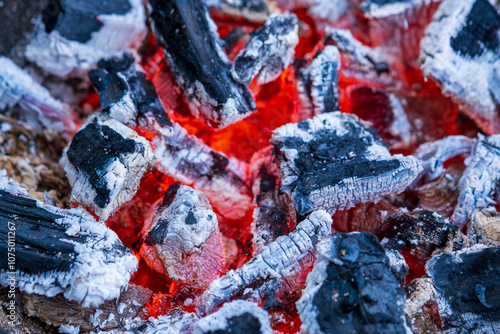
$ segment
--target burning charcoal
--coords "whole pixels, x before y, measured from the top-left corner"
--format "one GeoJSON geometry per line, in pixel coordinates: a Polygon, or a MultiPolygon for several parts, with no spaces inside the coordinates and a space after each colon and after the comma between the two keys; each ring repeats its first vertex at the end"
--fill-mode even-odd
{"type": "Polygon", "coordinates": [[[266,0],[202,0],[216,16],[229,16],[236,19],[240,19],[243,18],[249,21],[258,23],[263,22],[267,19],[270,11],[269,4],[266,0]]]}
{"type": "Polygon", "coordinates": [[[231,219],[241,219],[251,207],[251,191],[246,181],[247,173],[247,165],[232,158],[228,158],[224,155],[215,151],[194,136],[189,135],[179,124],[175,123],[173,137],[156,137],[153,141],[156,159],[159,163],[157,167],[160,171],[171,176],[181,182],[192,185],[196,189],[203,192],[218,211],[224,216],[231,219]]]}
{"type": "Polygon", "coordinates": [[[280,168],[282,185],[281,189],[293,198],[298,214],[304,215],[314,210],[323,209],[333,214],[334,210],[349,208],[358,203],[378,200],[385,195],[401,192],[411,183],[421,170],[418,160],[410,156],[406,157],[399,154],[392,156],[376,134],[355,116],[335,112],[316,116],[310,120],[306,120],[297,124],[287,124],[274,131],[272,142],[275,147],[280,168]]]}
{"type": "Polygon", "coordinates": [[[457,201],[457,205],[452,216],[452,221],[460,227],[464,226],[471,217],[474,210],[484,208],[494,202],[490,197],[495,189],[496,184],[500,179],[500,135],[493,135],[477,142],[472,149],[472,153],[466,162],[467,166],[459,183],[460,194],[457,201]]]}
{"type": "Polygon", "coordinates": [[[338,233],[333,237],[323,241],[317,245],[318,256],[313,271],[308,275],[306,287],[301,298],[297,303],[297,308],[303,323],[301,329],[303,333],[406,333],[411,332],[406,323],[404,311],[405,299],[404,289],[400,287],[389,266],[389,261],[377,239],[373,234],[366,232],[354,232],[349,234],[338,233]]]}
{"type": "Polygon", "coordinates": [[[407,291],[406,307],[405,310],[406,316],[411,326],[413,333],[417,334],[432,333],[442,333],[441,326],[439,323],[437,312],[438,313],[436,301],[436,290],[430,278],[425,276],[414,280],[405,287],[407,291]]]}
{"type": "Polygon", "coordinates": [[[278,166],[273,162],[275,158],[272,152],[272,146],[270,146],[254,154],[250,163],[250,171],[252,183],[252,191],[254,195],[254,207],[252,227],[253,239],[252,237],[254,255],[259,253],[262,248],[273,242],[279,237],[288,233],[295,225],[296,218],[294,214],[296,210],[290,210],[290,206],[285,196],[279,194],[280,183],[278,166]]]}
{"type": "Polygon", "coordinates": [[[76,130],[76,113],[66,104],[52,97],[47,89],[35,82],[31,76],[25,71],[17,66],[10,59],[0,56],[0,110],[6,110],[7,114],[16,113],[16,108],[20,109],[20,118],[27,122],[31,126],[38,128],[43,128],[52,129],[69,141],[76,130]]]}
{"type": "Polygon", "coordinates": [[[421,160],[424,171],[420,176],[426,176],[430,181],[440,176],[445,170],[443,166],[443,163],[450,158],[464,154],[469,154],[477,140],[475,139],[460,135],[448,136],[442,139],[422,144],[415,152],[415,156],[421,160]]]}
{"type": "Polygon", "coordinates": [[[209,125],[216,128],[221,128],[247,117],[256,107],[253,97],[245,85],[240,84],[231,77],[231,66],[226,55],[221,48],[215,24],[210,17],[204,4],[199,0],[182,1],[178,0],[166,1],[150,0],[153,10],[151,14],[156,39],[163,48],[168,66],[177,85],[182,88],[194,115],[199,117],[209,125]]]}
{"type": "Polygon", "coordinates": [[[0,285],[9,286],[14,279],[17,286],[21,291],[51,297],[61,294],[69,301],[77,301],[83,308],[98,306],[107,300],[118,298],[122,289],[127,285],[132,273],[137,269],[137,259],[121,242],[113,231],[109,230],[106,226],[97,222],[87,213],[77,209],[65,210],[50,206],[27,197],[27,192],[11,179],[7,178],[5,171],[0,171],[0,185],[1,219],[0,235],[3,240],[11,240],[15,235],[16,247],[16,260],[14,265],[8,263],[8,246],[6,241],[0,248],[0,285]]]}
{"type": "Polygon", "coordinates": [[[110,216],[124,203],[130,200],[135,195],[142,177],[147,170],[153,166],[153,152],[148,141],[126,126],[104,114],[93,114],[85,125],[80,128],[70,145],[65,150],[61,162],[73,187],[72,198],[85,207],[92,209],[103,221],[110,216]]]}
{"type": "Polygon", "coordinates": [[[498,113],[500,102],[500,15],[488,0],[468,0],[457,2],[453,0],[445,0],[434,15],[434,21],[427,27],[425,36],[421,42],[421,67],[425,75],[432,77],[442,86],[443,93],[451,98],[460,105],[461,109],[485,131],[489,133],[498,133],[500,129],[500,117],[498,113]]]}
{"type": "Polygon", "coordinates": [[[303,105],[302,108],[311,109],[312,115],[316,115],[324,113],[338,110],[339,106],[338,77],[338,72],[340,69],[340,55],[336,47],[329,45],[316,55],[310,64],[299,69],[298,73],[298,89],[300,93],[300,98],[303,105]]]}
{"type": "Polygon", "coordinates": [[[155,210],[155,215],[150,221],[146,221],[141,234],[141,254],[149,265],[158,272],[166,274],[175,281],[192,285],[198,288],[205,288],[222,273],[225,260],[225,252],[222,237],[219,231],[217,217],[203,193],[177,183],[169,188],[162,202],[155,210]]]}
{"type": "Polygon", "coordinates": [[[212,282],[208,290],[203,294],[201,303],[198,310],[198,314],[205,315],[211,313],[219,306],[242,292],[245,288],[265,283],[267,281],[278,280],[289,272],[294,270],[301,260],[314,251],[314,247],[317,242],[327,237],[331,234],[331,217],[324,211],[315,211],[308,218],[298,224],[296,228],[287,235],[277,238],[276,241],[263,248],[261,252],[240,268],[235,271],[231,270],[227,274],[212,282]]]}
{"type": "Polygon", "coordinates": [[[89,77],[93,84],[99,92],[102,110],[109,114],[111,117],[131,127],[135,127],[138,123],[144,128],[152,130],[164,136],[171,136],[173,124],[168,115],[159,97],[153,84],[139,66],[135,62],[135,58],[126,53],[122,58],[113,58],[107,61],[100,61],[98,64],[100,69],[89,71],[89,77]]]}
{"type": "Polygon", "coordinates": [[[199,320],[194,326],[193,334],[210,334],[214,333],[221,334],[229,333],[234,334],[242,334],[246,333],[253,334],[269,334],[273,333],[269,320],[267,312],[262,309],[252,302],[237,300],[226,304],[217,312],[199,320]]]}
{"type": "Polygon", "coordinates": [[[360,4],[360,8],[364,15],[369,18],[382,18],[394,15],[402,14],[408,10],[417,7],[426,3],[426,0],[365,0],[360,4]]]}
{"type": "Polygon", "coordinates": [[[500,247],[500,215],[494,207],[484,209],[480,210],[476,210],[473,215],[468,230],[467,235],[471,241],[471,242],[476,243],[483,244],[487,246],[491,246],[500,247]]]}
{"type": "Polygon", "coordinates": [[[426,270],[431,279],[436,291],[437,304],[443,329],[448,329],[450,333],[457,333],[465,331],[472,333],[493,333],[500,330],[500,278],[500,247],[485,248],[482,244],[453,253],[440,255],[432,258],[426,265],[426,270]],[[453,332],[453,328],[458,329],[453,332]]]}
{"type": "Polygon", "coordinates": [[[322,30],[324,26],[322,21],[326,21],[326,27],[336,22],[344,15],[351,6],[351,2],[348,0],[277,0],[276,2],[282,7],[290,11],[300,9],[306,8],[309,16],[315,19],[315,23],[318,24],[318,29],[322,30]]]}
{"type": "Polygon", "coordinates": [[[102,2],[89,2],[66,0],[50,1],[43,14],[43,21],[39,23],[35,36],[27,46],[25,54],[27,59],[51,74],[57,76],[66,76],[72,73],[81,73],[87,71],[96,65],[99,60],[109,58],[128,49],[137,48],[142,41],[146,34],[145,17],[144,8],[141,0],[129,0],[125,1],[113,0],[102,2]]]}
{"type": "Polygon", "coordinates": [[[235,79],[245,85],[249,85],[253,78],[257,76],[257,84],[264,84],[278,78],[285,68],[292,62],[295,48],[299,41],[298,30],[298,20],[295,14],[273,14],[267,20],[264,26],[251,33],[251,38],[245,49],[238,54],[233,65],[232,74],[235,79]]]}

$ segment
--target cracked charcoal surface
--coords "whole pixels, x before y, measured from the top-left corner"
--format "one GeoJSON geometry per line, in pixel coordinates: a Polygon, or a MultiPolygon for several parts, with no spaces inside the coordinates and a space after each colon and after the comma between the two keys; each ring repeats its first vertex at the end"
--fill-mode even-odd
{"type": "Polygon", "coordinates": [[[209,289],[204,292],[198,311],[199,314],[204,315],[209,314],[217,307],[243,291],[245,288],[263,284],[270,281],[284,279],[290,275],[295,275],[294,271],[304,257],[314,251],[314,246],[321,240],[327,237],[331,234],[331,227],[332,221],[330,216],[324,211],[315,211],[307,218],[298,224],[296,228],[288,234],[280,237],[275,241],[262,249],[262,251],[237,270],[231,270],[225,275],[219,278],[211,283],[209,289]]]}
{"type": "Polygon", "coordinates": [[[221,128],[244,118],[257,108],[251,94],[245,85],[240,84],[231,77],[230,66],[226,56],[220,47],[217,32],[205,6],[200,0],[180,1],[163,1],[151,0],[153,9],[151,16],[157,41],[163,48],[169,68],[178,85],[182,88],[193,112],[209,125],[216,128],[221,128]]]}
{"type": "Polygon", "coordinates": [[[285,68],[292,62],[295,48],[299,41],[298,32],[298,20],[295,14],[273,14],[267,20],[264,27],[256,30],[250,34],[250,40],[245,49],[240,52],[235,59],[232,71],[233,77],[244,85],[249,85],[253,78],[257,76],[257,80],[258,84],[265,84],[279,77],[285,68]]]}
{"type": "Polygon", "coordinates": [[[496,247],[488,248],[476,246],[476,247],[449,254],[440,255],[429,260],[426,270],[431,278],[440,299],[439,311],[444,328],[460,328],[471,333],[479,333],[494,332],[500,329],[500,282],[499,278],[500,272],[500,248],[496,247]]]}
{"type": "Polygon", "coordinates": [[[404,313],[405,293],[394,276],[389,265],[389,261],[377,239],[373,234],[366,232],[359,233],[354,232],[349,234],[338,233],[333,237],[325,240],[318,245],[318,256],[313,270],[308,276],[307,285],[297,306],[303,324],[301,329],[305,332],[318,333],[407,333],[407,327],[404,313]]]}
{"type": "Polygon", "coordinates": [[[391,156],[373,129],[368,128],[354,116],[336,112],[320,115],[297,124],[288,124],[274,131],[272,142],[276,150],[281,172],[282,190],[292,196],[298,213],[304,215],[316,209],[322,209],[332,212],[337,209],[348,208],[357,203],[373,201],[386,194],[401,192],[410,184],[420,171],[421,167],[415,158],[398,155],[391,156]]]}
{"type": "Polygon", "coordinates": [[[421,43],[420,62],[424,74],[433,78],[439,83],[445,95],[451,97],[470,118],[475,121],[480,128],[488,134],[498,133],[500,129],[500,117],[498,113],[500,98],[498,92],[500,85],[500,13],[486,0],[465,0],[458,3],[452,0],[447,0],[442,3],[434,16],[434,20],[428,25],[421,43]]]}

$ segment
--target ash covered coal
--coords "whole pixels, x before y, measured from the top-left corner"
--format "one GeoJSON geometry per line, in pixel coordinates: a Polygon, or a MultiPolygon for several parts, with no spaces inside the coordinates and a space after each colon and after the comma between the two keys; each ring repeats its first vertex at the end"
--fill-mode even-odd
{"type": "Polygon", "coordinates": [[[136,0],[95,2],[63,0],[59,1],[49,1],[37,25],[35,35],[26,47],[25,54],[27,59],[52,75],[62,77],[72,74],[81,75],[95,66],[99,60],[109,58],[121,54],[126,50],[138,48],[146,34],[145,13],[142,1],[136,0]]]}
{"type": "Polygon", "coordinates": [[[412,9],[417,8],[420,6],[426,5],[430,2],[438,2],[441,0],[433,0],[429,1],[425,0],[366,0],[360,3],[360,8],[364,15],[369,18],[383,18],[391,16],[403,14],[408,11],[412,9]]]}
{"type": "Polygon", "coordinates": [[[267,312],[262,309],[258,305],[251,302],[241,300],[238,300],[224,304],[221,309],[214,313],[201,319],[193,325],[193,334],[224,334],[228,333],[237,334],[269,334],[273,333],[269,320],[267,312]]]}
{"type": "Polygon", "coordinates": [[[392,272],[383,248],[373,234],[366,232],[340,233],[319,243],[317,247],[318,255],[312,272],[308,275],[306,287],[301,298],[296,304],[303,324],[301,330],[307,333],[411,333],[404,314],[405,298],[405,293],[392,272]]]}
{"type": "Polygon", "coordinates": [[[220,45],[218,33],[205,5],[200,0],[178,1],[162,1],[152,0],[151,5],[153,10],[151,16],[156,39],[163,49],[168,66],[177,85],[182,89],[189,104],[192,113],[214,128],[221,128],[247,117],[256,107],[253,97],[246,86],[233,79],[231,75],[231,65],[220,45]]]}
{"type": "Polygon", "coordinates": [[[137,269],[137,258],[121,242],[115,233],[103,225],[97,222],[87,213],[77,209],[63,210],[29,198],[26,190],[22,188],[2,170],[0,174],[1,228],[0,232],[3,240],[10,240],[14,236],[16,247],[16,265],[10,265],[7,261],[7,242],[0,249],[1,254],[0,284],[4,286],[10,285],[9,281],[13,276],[20,291],[51,297],[61,294],[69,301],[76,301],[83,307],[98,306],[104,302],[118,297],[122,288],[127,285],[132,273],[137,269]]]}
{"type": "Polygon", "coordinates": [[[385,195],[401,192],[413,181],[421,170],[419,161],[412,156],[391,155],[374,130],[369,128],[355,116],[335,112],[317,116],[296,124],[287,124],[274,131],[272,141],[275,148],[280,167],[282,190],[292,197],[297,211],[302,216],[314,210],[326,210],[331,213],[338,209],[349,208],[358,203],[376,201],[385,195]]]}
{"type": "Polygon", "coordinates": [[[314,247],[318,242],[331,234],[331,217],[324,211],[316,211],[297,225],[295,229],[288,234],[277,238],[274,242],[263,248],[261,252],[240,268],[229,272],[211,283],[209,289],[204,292],[198,310],[199,315],[211,314],[219,306],[241,293],[248,287],[254,287],[274,280],[275,284],[285,284],[279,281],[295,276],[300,268],[303,259],[314,251],[314,247]]]}
{"type": "Polygon", "coordinates": [[[222,273],[225,262],[225,251],[221,233],[219,231],[217,217],[205,196],[200,192],[186,186],[176,183],[168,189],[162,202],[155,210],[155,215],[145,223],[141,233],[141,245],[137,244],[135,247],[140,248],[140,254],[152,268],[161,273],[167,274],[173,280],[200,288],[205,288],[222,273]]]}
{"type": "Polygon", "coordinates": [[[96,113],[90,117],[85,125],[80,128],[69,146],[65,149],[61,162],[73,187],[72,192],[72,198],[85,207],[92,209],[103,221],[110,216],[124,203],[132,198],[138,189],[140,180],[147,170],[152,167],[154,155],[149,142],[128,127],[104,114],[96,113]]]}
{"type": "Polygon", "coordinates": [[[500,247],[500,215],[494,207],[490,207],[485,209],[476,210],[472,216],[470,223],[468,227],[467,236],[472,244],[478,243],[479,244],[483,244],[489,247],[500,247]]]}
{"type": "Polygon", "coordinates": [[[249,85],[253,78],[257,77],[257,84],[264,84],[274,80],[279,77],[285,68],[292,62],[295,49],[299,41],[298,30],[298,20],[295,14],[272,14],[266,21],[264,26],[254,31],[250,35],[250,40],[245,49],[237,55],[233,65],[232,72],[234,79],[245,85],[249,85]]]}
{"type": "Polygon", "coordinates": [[[250,22],[257,22],[255,23],[263,22],[267,19],[272,9],[269,2],[265,0],[202,0],[216,17],[224,17],[228,16],[238,20],[244,19],[250,22]]]}
{"type": "Polygon", "coordinates": [[[212,149],[195,136],[189,135],[183,127],[175,123],[172,137],[166,137],[158,136],[151,142],[155,148],[154,154],[158,163],[157,169],[183,183],[192,185],[197,190],[202,191],[213,204],[216,209],[224,216],[231,219],[237,219],[242,218],[251,205],[252,200],[250,187],[247,181],[247,173],[248,167],[245,163],[226,156],[212,149]]]}
{"type": "Polygon", "coordinates": [[[486,0],[470,0],[458,2],[451,0],[445,0],[440,6],[426,30],[425,36],[422,40],[420,57],[422,70],[425,75],[435,79],[440,85],[444,94],[452,98],[470,118],[474,120],[481,129],[489,134],[500,132],[500,121],[498,110],[500,103],[499,89],[500,85],[500,15],[490,2],[486,0]]]}

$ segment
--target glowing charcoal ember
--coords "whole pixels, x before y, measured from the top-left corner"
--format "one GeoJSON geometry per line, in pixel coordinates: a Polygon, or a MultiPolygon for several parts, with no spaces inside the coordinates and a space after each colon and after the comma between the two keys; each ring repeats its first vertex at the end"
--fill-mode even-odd
{"type": "Polygon", "coordinates": [[[466,161],[466,167],[458,185],[460,192],[455,210],[451,218],[454,224],[463,227],[469,220],[474,210],[484,208],[488,206],[494,202],[491,197],[500,178],[500,135],[494,135],[476,142],[472,150],[471,156],[466,161]]]}
{"type": "Polygon", "coordinates": [[[44,13],[43,22],[39,23],[34,37],[26,47],[25,55],[27,59],[51,74],[57,76],[66,76],[73,73],[81,74],[96,66],[99,60],[115,56],[128,49],[137,48],[142,41],[146,34],[145,15],[142,1],[138,0],[94,2],[63,0],[58,2],[50,1],[44,13]]]}
{"type": "Polygon", "coordinates": [[[295,48],[299,41],[298,30],[298,20],[295,14],[272,14],[266,21],[265,25],[251,33],[250,40],[245,49],[238,54],[234,62],[232,73],[234,79],[245,85],[249,85],[253,78],[257,77],[257,84],[265,84],[278,78],[285,68],[292,62],[294,54],[295,48]]]}
{"type": "Polygon", "coordinates": [[[165,54],[165,59],[176,83],[182,90],[190,106],[191,112],[210,126],[216,128],[221,128],[247,117],[256,107],[252,96],[247,87],[234,80],[231,75],[231,65],[219,44],[220,42],[215,25],[210,17],[204,4],[199,0],[182,1],[178,0],[161,1],[151,0],[152,10],[151,16],[156,39],[163,49],[165,54]]]}
{"type": "Polygon", "coordinates": [[[500,101],[499,89],[500,85],[500,13],[486,0],[470,0],[458,2],[451,0],[445,0],[435,14],[434,20],[426,30],[426,34],[421,43],[421,67],[425,75],[434,78],[440,85],[444,94],[451,97],[471,119],[475,121],[479,127],[488,133],[496,133],[500,131],[500,118],[498,112],[500,101]]]}
{"type": "Polygon", "coordinates": [[[268,313],[254,303],[240,300],[237,300],[226,304],[217,312],[203,318],[194,324],[193,330],[193,334],[253,334],[269,334],[273,333],[269,320],[268,313]]]}
{"type": "Polygon", "coordinates": [[[272,281],[278,281],[292,272],[300,265],[300,261],[313,252],[317,242],[327,237],[331,234],[331,227],[332,221],[330,216],[324,211],[316,211],[303,221],[298,224],[296,228],[287,235],[279,237],[274,242],[263,248],[261,252],[254,257],[237,270],[231,270],[225,275],[216,280],[211,283],[209,289],[204,292],[198,311],[199,314],[204,315],[211,313],[219,306],[245,290],[246,288],[272,281]]]}
{"type": "Polygon", "coordinates": [[[292,197],[297,211],[302,216],[314,210],[325,210],[333,214],[334,210],[349,208],[358,203],[378,201],[384,195],[402,192],[415,178],[422,169],[417,159],[411,156],[392,155],[380,140],[377,134],[355,116],[335,112],[319,115],[296,124],[287,124],[274,131],[272,140],[280,167],[282,190],[292,197]]]}
{"type": "Polygon", "coordinates": [[[135,61],[134,57],[128,54],[124,54],[121,58],[113,58],[109,60],[101,60],[98,64],[100,68],[89,72],[89,78],[99,93],[102,110],[107,113],[113,118],[121,122],[130,127],[134,127],[138,125],[142,128],[154,131],[165,136],[171,136],[173,131],[172,127],[173,125],[159,97],[153,84],[135,61]]]}
{"type": "Polygon", "coordinates": [[[235,19],[240,19],[242,18],[251,22],[264,22],[268,17],[270,10],[269,2],[265,0],[203,0],[212,13],[213,11],[216,16],[228,16],[235,19]]]}
{"type": "Polygon", "coordinates": [[[145,222],[141,235],[141,247],[140,254],[145,259],[149,266],[161,273],[165,273],[173,280],[200,288],[205,288],[222,273],[225,262],[225,251],[222,236],[219,231],[217,217],[206,198],[202,193],[191,188],[178,183],[171,186],[167,191],[162,203],[156,208],[154,217],[145,222]]]}
{"type": "Polygon", "coordinates": [[[315,115],[338,110],[339,106],[338,72],[340,69],[340,55],[336,47],[329,45],[316,54],[310,64],[309,64],[297,70],[299,96],[301,103],[301,108],[305,108],[312,111],[311,115],[315,115]]]}
{"type": "Polygon", "coordinates": [[[473,215],[467,232],[467,237],[474,243],[478,243],[483,244],[487,246],[491,246],[500,247],[500,215],[494,207],[484,209],[480,210],[476,210],[473,215]]]}
{"type": "Polygon", "coordinates": [[[0,250],[0,285],[7,286],[14,275],[10,271],[15,270],[16,287],[25,292],[52,297],[62,293],[67,300],[77,302],[83,307],[98,306],[104,302],[118,297],[122,289],[127,286],[132,273],[137,269],[137,258],[121,242],[115,233],[102,224],[95,221],[89,214],[77,209],[63,210],[29,198],[26,191],[15,182],[7,177],[5,171],[0,171],[0,200],[1,204],[0,221],[0,234],[4,240],[10,240],[9,233],[15,226],[16,259],[15,266],[9,266],[7,260],[7,242],[0,250]]]}
{"type": "Polygon", "coordinates": [[[252,192],[254,195],[254,206],[252,226],[252,236],[253,250],[254,254],[259,253],[262,248],[268,245],[279,237],[288,233],[295,224],[296,219],[295,214],[295,210],[291,210],[286,197],[279,194],[280,183],[278,166],[273,162],[275,157],[272,153],[272,146],[257,152],[252,158],[250,165],[250,171],[252,186],[252,192]]]}
{"type": "Polygon", "coordinates": [[[20,109],[20,118],[30,125],[36,128],[44,128],[51,129],[60,134],[66,139],[69,140],[76,130],[76,123],[77,115],[68,105],[52,97],[48,90],[36,82],[27,72],[16,65],[10,59],[0,56],[0,110],[4,110],[7,115],[16,108],[20,109]]]}
{"type": "Polygon", "coordinates": [[[308,275],[306,287],[301,298],[296,304],[303,324],[301,330],[305,333],[412,333],[406,323],[404,311],[405,305],[405,293],[391,271],[388,260],[382,247],[375,236],[366,232],[359,233],[355,232],[347,234],[340,233],[319,243],[317,247],[318,256],[313,271],[308,275]]]}
{"type": "Polygon", "coordinates": [[[427,274],[432,278],[432,283],[435,288],[438,309],[443,329],[459,332],[465,330],[471,333],[491,333],[500,330],[500,282],[499,278],[500,272],[500,248],[496,247],[488,248],[480,244],[472,247],[448,254],[444,254],[431,258],[426,266],[427,274]]]}
{"type": "Polygon", "coordinates": [[[448,136],[442,139],[433,142],[423,143],[416,151],[414,155],[422,161],[423,171],[420,177],[424,176],[428,179],[431,180],[435,179],[444,173],[445,169],[443,166],[444,162],[449,159],[464,154],[469,154],[473,147],[476,143],[477,139],[467,137],[460,135],[448,136]]]}
{"type": "Polygon", "coordinates": [[[85,207],[89,208],[104,221],[110,216],[123,204],[133,198],[139,186],[140,181],[145,172],[153,166],[154,155],[149,142],[128,127],[104,114],[95,114],[90,117],[85,125],[80,128],[70,145],[64,151],[61,163],[73,188],[72,193],[72,198],[85,207]]]}
{"type": "Polygon", "coordinates": [[[188,134],[186,130],[176,123],[174,127],[173,137],[155,137],[152,143],[155,148],[154,153],[159,164],[157,166],[158,170],[181,182],[191,185],[197,190],[202,191],[207,197],[218,212],[229,219],[239,219],[243,217],[246,211],[252,207],[252,200],[251,191],[247,181],[248,165],[233,158],[228,158],[224,155],[215,151],[194,136],[188,134]]]}

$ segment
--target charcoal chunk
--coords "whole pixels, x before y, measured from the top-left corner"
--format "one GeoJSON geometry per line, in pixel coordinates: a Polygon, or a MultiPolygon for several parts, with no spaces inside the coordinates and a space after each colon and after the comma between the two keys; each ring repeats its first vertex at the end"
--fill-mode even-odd
{"type": "Polygon", "coordinates": [[[102,114],[94,114],[78,132],[64,154],[61,162],[73,187],[72,197],[84,206],[92,209],[101,219],[105,220],[124,203],[132,198],[137,190],[140,180],[146,171],[152,167],[153,157],[151,146],[147,140],[139,136],[132,130],[117,121],[102,114]]]}
{"type": "Polygon", "coordinates": [[[183,1],[179,0],[165,1],[151,0],[153,10],[151,14],[155,35],[165,54],[165,59],[178,86],[182,88],[194,115],[199,117],[209,125],[216,128],[221,128],[244,118],[257,108],[251,94],[245,85],[241,84],[233,79],[230,72],[230,63],[221,48],[215,25],[210,17],[204,4],[199,0],[183,1]]]}
{"type": "Polygon", "coordinates": [[[410,331],[406,323],[404,312],[405,300],[405,293],[391,271],[388,260],[382,247],[374,235],[368,232],[338,233],[334,236],[323,241],[317,246],[318,254],[313,271],[308,275],[306,287],[301,298],[296,304],[303,324],[301,329],[305,333],[406,333],[410,331]]]}
{"type": "Polygon", "coordinates": [[[409,9],[417,7],[422,5],[427,2],[423,0],[366,0],[360,3],[360,8],[364,15],[369,18],[382,18],[403,13],[409,9]]]}
{"type": "Polygon", "coordinates": [[[248,85],[257,75],[257,84],[264,84],[276,79],[293,60],[294,50],[299,41],[298,30],[298,20],[295,14],[273,14],[267,20],[263,27],[252,32],[250,40],[245,49],[238,54],[233,64],[232,74],[235,79],[243,84],[248,85]]]}
{"type": "Polygon", "coordinates": [[[287,124],[274,131],[272,141],[277,153],[281,174],[282,190],[292,197],[297,211],[302,216],[314,210],[322,209],[332,213],[337,209],[349,208],[355,204],[370,201],[375,201],[384,195],[403,191],[415,178],[422,169],[417,159],[400,155],[392,156],[376,134],[355,116],[335,112],[317,116],[297,124],[287,124]]]}
{"type": "Polygon", "coordinates": [[[76,301],[83,307],[98,306],[107,300],[117,298],[121,290],[127,285],[132,273],[137,269],[137,258],[121,242],[113,231],[109,230],[106,226],[95,221],[90,214],[78,209],[63,210],[29,198],[26,191],[13,180],[8,178],[4,169],[0,174],[0,200],[2,208],[0,214],[0,235],[4,241],[13,240],[16,255],[14,263],[8,263],[8,253],[12,253],[6,241],[0,247],[0,284],[4,286],[10,285],[13,276],[18,289],[27,293],[53,297],[61,293],[68,301],[76,301]]]}
{"type": "Polygon", "coordinates": [[[270,334],[273,332],[270,325],[267,312],[262,309],[252,302],[238,300],[226,304],[217,312],[202,319],[195,323],[193,330],[193,334],[247,334],[270,334]]]}
{"type": "Polygon", "coordinates": [[[210,10],[210,11],[215,13],[216,16],[228,16],[238,20],[242,18],[252,22],[260,23],[265,21],[269,15],[270,9],[267,1],[263,0],[203,0],[210,10]]]}
{"type": "Polygon", "coordinates": [[[493,246],[500,247],[500,215],[494,207],[484,209],[480,210],[476,210],[473,215],[467,232],[467,237],[474,243],[483,244],[490,247],[493,246]]]}

